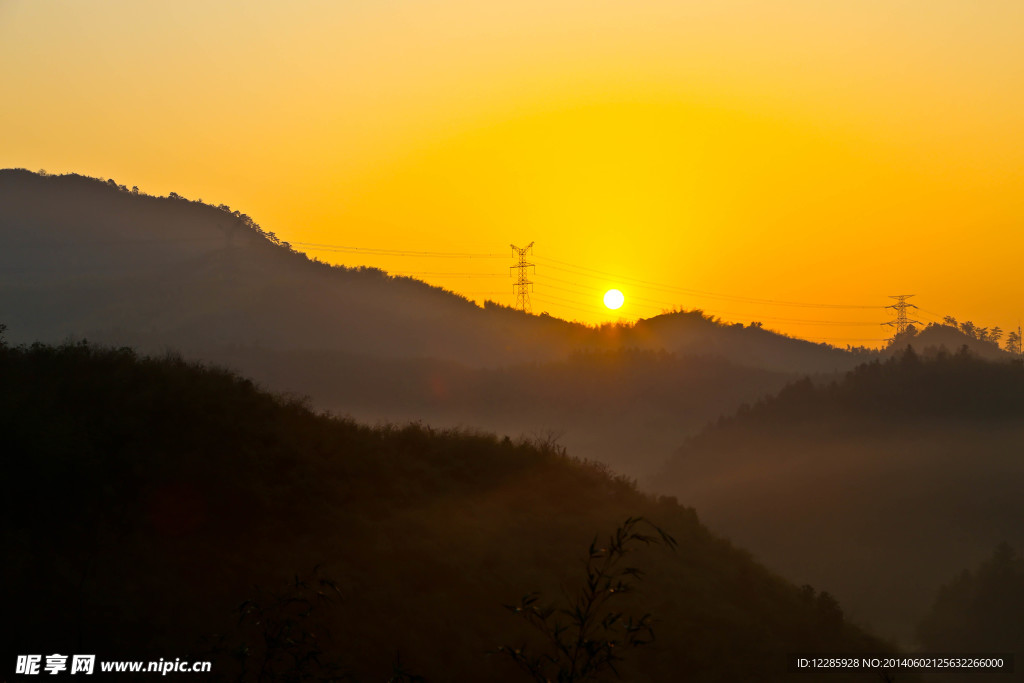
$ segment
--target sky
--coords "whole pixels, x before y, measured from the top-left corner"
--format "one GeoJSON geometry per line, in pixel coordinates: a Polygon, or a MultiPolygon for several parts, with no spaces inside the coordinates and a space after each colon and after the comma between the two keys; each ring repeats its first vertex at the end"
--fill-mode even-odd
{"type": "Polygon", "coordinates": [[[291,1],[0,0],[0,166],[109,178],[153,195],[177,194],[242,211],[295,248],[332,263],[374,266],[417,277],[474,299],[513,304],[511,245],[533,244],[531,309],[592,324],[649,317],[666,310],[700,308],[729,322],[757,322],[790,335],[835,344],[877,346],[891,333],[891,295],[914,294],[911,316],[925,323],[950,315],[988,327],[1016,328],[1024,315],[1021,258],[1024,245],[1024,4],[1017,0],[697,0],[291,1]],[[603,307],[603,293],[614,286],[626,296],[618,312],[603,307]]]}

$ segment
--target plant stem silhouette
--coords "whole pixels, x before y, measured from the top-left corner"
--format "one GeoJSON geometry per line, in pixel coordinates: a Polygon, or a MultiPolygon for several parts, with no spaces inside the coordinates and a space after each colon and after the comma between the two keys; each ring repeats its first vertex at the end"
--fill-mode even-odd
{"type": "Polygon", "coordinates": [[[627,554],[638,545],[663,544],[674,550],[677,542],[660,528],[641,517],[629,517],[609,536],[606,545],[599,545],[597,537],[589,545],[583,585],[574,597],[567,597],[568,605],[560,608],[553,605],[539,606],[540,594],[536,592],[523,596],[517,604],[504,607],[523,618],[542,635],[545,642],[543,650],[533,653],[524,645],[519,647],[499,646],[498,651],[507,655],[537,683],[565,683],[597,680],[608,671],[618,676],[617,664],[623,660],[619,652],[654,642],[654,633],[649,613],[638,618],[613,609],[612,602],[633,590],[633,582],[643,577],[643,571],[636,567],[622,565],[627,554]],[[644,526],[654,534],[637,531],[644,526]]]}

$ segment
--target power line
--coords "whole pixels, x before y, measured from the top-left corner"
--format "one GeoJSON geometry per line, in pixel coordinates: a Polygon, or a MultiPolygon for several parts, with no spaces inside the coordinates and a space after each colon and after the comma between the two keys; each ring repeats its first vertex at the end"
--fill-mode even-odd
{"type": "Polygon", "coordinates": [[[889,340],[886,338],[841,338],[819,337],[806,337],[804,340],[814,342],[824,342],[828,343],[833,342],[882,342],[889,340]]]}
{"type": "MultiPolygon", "coordinates": [[[[661,312],[674,310],[675,306],[664,302],[656,301],[632,295],[626,298],[630,303],[630,305],[661,312]],[[636,301],[640,301],[642,303],[635,303],[636,301]]],[[[574,285],[584,289],[589,289],[589,291],[581,292],[545,282],[538,278],[538,283],[543,285],[544,289],[551,289],[579,296],[589,296],[601,293],[596,290],[555,278],[550,278],[550,276],[541,276],[545,279],[552,279],[574,285]]],[[[602,313],[609,313],[611,310],[601,310],[599,306],[596,308],[602,313]]]]}
{"type": "Polygon", "coordinates": [[[945,324],[945,316],[942,316],[941,314],[918,307],[918,311],[926,316],[930,317],[932,320],[941,324],[945,324]]]}
{"type": "MultiPolygon", "coordinates": [[[[612,278],[653,290],[721,300],[768,305],[830,309],[876,309],[883,308],[877,305],[837,304],[802,302],[723,294],[659,283],[623,275],[547,257],[535,257],[540,260],[560,264],[569,268],[552,265],[548,267],[580,277],[595,278],[599,276],[612,278]]],[[[405,250],[293,241],[289,244],[311,247],[316,251],[327,251],[380,256],[424,257],[435,258],[505,258],[500,254],[484,253],[405,250]]],[[[630,299],[646,300],[660,306],[675,307],[664,302],[632,295],[630,299]]],[[[530,293],[515,286],[517,297],[517,308],[522,308],[521,295],[530,293]]],[[[457,276],[442,272],[423,272],[418,274],[444,276],[457,276]]],[[[566,283],[583,287],[587,286],[562,280],[566,283]]],[[[532,286],[532,281],[524,283],[532,286]]]]}
{"type": "Polygon", "coordinates": [[[420,271],[383,271],[391,275],[407,276],[418,275],[441,276],[459,278],[498,278],[505,276],[502,274],[460,273],[454,272],[420,271]]]}
{"type": "MultiPolygon", "coordinates": [[[[811,304],[782,303],[771,300],[761,300],[749,297],[744,297],[725,295],[697,294],[706,298],[719,299],[736,303],[755,303],[761,305],[771,304],[790,305],[805,307],[815,307],[811,304]]],[[[648,289],[672,294],[683,293],[693,297],[695,291],[666,285],[651,284],[633,285],[643,289],[648,289]]],[[[579,277],[597,278],[595,276],[583,273],[576,273],[570,270],[556,266],[548,265],[546,267],[555,269],[579,277]]],[[[881,306],[854,306],[836,305],[835,307],[879,310],[881,306]]],[[[636,295],[631,295],[630,299],[641,298],[636,295]]],[[[710,312],[718,312],[703,307],[701,308],[710,312]]],[[[586,288],[586,286],[573,283],[580,287],[586,288]]],[[[631,278],[624,278],[617,278],[625,281],[631,278]]],[[[734,314],[726,312],[719,312],[728,315],[734,314]]],[[[638,279],[637,282],[647,282],[638,279]]],[[[650,302],[655,300],[646,299],[650,302]]],[[[675,307],[675,304],[668,307],[675,307]]]]}
{"type": "MultiPolygon", "coordinates": [[[[576,278],[596,279],[611,278],[641,289],[726,301],[761,305],[836,310],[878,310],[885,307],[876,305],[823,303],[772,299],[739,295],[724,294],[665,284],[619,274],[548,257],[535,257],[547,263],[548,268],[566,273],[576,278]]],[[[318,250],[382,256],[445,258],[504,258],[500,254],[482,253],[405,250],[305,242],[294,242],[290,244],[314,247],[318,250]]],[[[511,245],[518,262],[509,269],[516,271],[513,286],[516,308],[529,312],[531,292],[536,297],[533,281],[529,279],[529,269],[536,266],[526,261],[526,255],[532,252],[532,243],[522,248],[511,245]]],[[[755,315],[758,320],[786,325],[870,326],[879,324],[875,322],[808,319],[755,315]]],[[[600,289],[574,281],[550,275],[541,275],[544,287],[564,292],[576,297],[588,295],[600,289]],[[577,289],[570,289],[554,284],[554,281],[577,289]]],[[[548,303],[593,315],[608,313],[598,307],[551,294],[543,297],[548,303]]],[[[627,297],[633,306],[665,312],[678,309],[679,305],[634,294],[627,297]]],[[[440,271],[402,271],[393,274],[405,276],[418,275],[442,277],[484,278],[497,276],[472,273],[460,273],[440,271]]],[[[747,319],[750,314],[702,308],[706,313],[747,319]]],[[[828,338],[837,341],[885,341],[873,338],[828,338]]]]}
{"type": "MultiPolygon", "coordinates": [[[[550,295],[542,296],[534,295],[534,299],[541,303],[546,303],[564,308],[565,308],[592,315],[596,313],[596,309],[587,309],[577,306],[565,303],[561,303],[550,301],[547,298],[559,298],[557,297],[551,297],[550,295]]],[[[563,299],[560,301],[567,301],[563,299]]]]}
{"type": "MultiPolygon", "coordinates": [[[[561,264],[577,271],[585,271],[666,291],[684,293],[689,295],[751,303],[785,306],[842,309],[879,309],[876,305],[834,304],[787,301],[716,293],[707,291],[662,284],[576,264],[548,257],[535,257],[541,260],[561,264]]],[[[454,252],[405,250],[322,243],[293,241],[289,244],[311,247],[316,251],[328,251],[379,256],[425,257],[434,258],[505,258],[504,255],[492,253],[454,252]]],[[[584,277],[597,277],[586,273],[580,273],[555,266],[550,267],[584,277]]]]}
{"type": "MultiPolygon", "coordinates": [[[[851,326],[875,326],[879,324],[874,321],[848,321],[801,319],[773,316],[759,316],[757,320],[793,324],[851,326]]],[[[632,304],[647,308],[661,310],[676,310],[678,306],[666,302],[649,299],[635,295],[628,295],[626,301],[633,302],[637,300],[649,302],[648,304],[632,304]]],[[[544,275],[538,277],[538,281],[546,287],[578,295],[583,293],[543,282],[549,279],[569,284],[585,289],[586,286],[544,275]]],[[[709,309],[700,309],[705,312],[720,315],[732,316],[742,318],[748,317],[748,315],[734,312],[709,309]]]]}
{"type": "MultiPolygon", "coordinates": [[[[642,284],[652,288],[678,292],[692,295],[753,303],[801,307],[848,309],[877,309],[882,307],[875,305],[829,304],[802,302],[798,302],[732,295],[721,294],[657,283],[584,266],[577,265],[548,257],[538,257],[538,260],[558,263],[579,270],[588,271],[623,281],[629,281],[642,284]]],[[[596,277],[585,273],[573,273],[573,271],[565,271],[585,277],[596,277]]],[[[561,270],[566,270],[555,266],[549,266],[561,270]]]]}
{"type": "Polygon", "coordinates": [[[301,242],[289,242],[293,245],[300,245],[308,247],[313,247],[312,251],[323,251],[355,253],[377,256],[401,256],[447,258],[507,258],[502,254],[458,252],[419,251],[349,246],[333,244],[301,242]]]}
{"type": "Polygon", "coordinates": [[[582,303],[547,293],[542,296],[534,295],[538,300],[546,299],[550,300],[551,299],[573,305],[579,310],[587,309],[586,312],[593,313],[597,313],[608,312],[606,311],[602,311],[598,306],[582,303]]]}

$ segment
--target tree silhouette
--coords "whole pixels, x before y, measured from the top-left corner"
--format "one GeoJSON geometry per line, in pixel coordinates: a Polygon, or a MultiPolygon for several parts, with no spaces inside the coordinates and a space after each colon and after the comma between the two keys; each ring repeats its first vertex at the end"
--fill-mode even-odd
{"type": "Polygon", "coordinates": [[[1008,352],[1017,354],[1021,354],[1021,334],[1016,331],[1010,331],[1007,336],[1005,347],[1008,352]]]}
{"type": "Polygon", "coordinates": [[[990,558],[973,571],[965,571],[940,589],[930,611],[918,627],[919,637],[926,648],[936,651],[958,651],[1001,652],[1020,651],[1024,646],[1024,624],[1019,617],[1024,611],[1024,562],[1007,543],[1001,543],[994,550],[990,558]]]}

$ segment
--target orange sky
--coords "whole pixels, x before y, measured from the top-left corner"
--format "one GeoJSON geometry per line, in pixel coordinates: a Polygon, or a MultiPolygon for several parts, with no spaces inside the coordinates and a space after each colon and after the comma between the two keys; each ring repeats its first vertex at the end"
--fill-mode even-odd
{"type": "Polygon", "coordinates": [[[755,321],[796,336],[872,346],[887,335],[887,294],[915,293],[923,322],[948,314],[986,326],[1016,327],[1021,316],[1024,185],[1024,5],[1019,0],[691,1],[518,0],[514,2],[258,1],[146,3],[124,0],[0,0],[0,165],[106,177],[153,194],[176,193],[241,210],[284,240],[370,249],[379,252],[309,251],[326,260],[408,273],[475,298],[512,303],[509,244],[536,243],[534,310],[591,323],[650,316],[667,307],[703,308],[731,321],[755,321]],[[614,314],[603,309],[600,296],[613,285],[626,293],[626,305],[614,314]],[[396,254],[392,251],[498,255],[491,258],[396,254]],[[766,301],[880,307],[876,308],[794,307],[766,301]]]}

